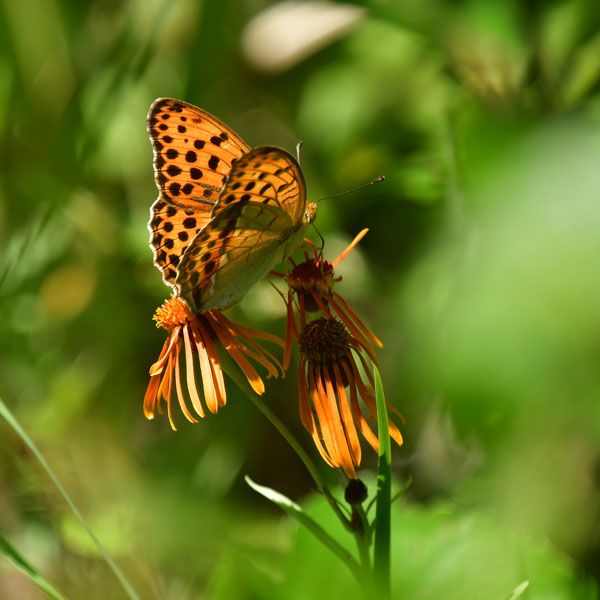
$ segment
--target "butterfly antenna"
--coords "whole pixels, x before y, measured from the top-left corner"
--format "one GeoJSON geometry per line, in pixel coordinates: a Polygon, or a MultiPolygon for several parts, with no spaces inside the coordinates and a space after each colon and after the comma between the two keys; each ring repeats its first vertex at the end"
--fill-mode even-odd
{"type": "Polygon", "coordinates": [[[319,252],[319,259],[322,257],[325,243],[325,239],[324,238],[316,226],[314,221],[311,221],[311,224],[319,237],[321,241],[321,246],[319,252]]]}
{"type": "Polygon", "coordinates": [[[299,141],[296,146],[297,161],[300,166],[300,150],[303,144],[303,142],[301,141],[299,141]]]}
{"type": "Polygon", "coordinates": [[[381,182],[385,180],[385,176],[380,176],[375,179],[369,182],[352,189],[323,197],[318,200],[317,199],[317,203],[323,200],[348,194],[359,190],[371,185],[381,182]]]}

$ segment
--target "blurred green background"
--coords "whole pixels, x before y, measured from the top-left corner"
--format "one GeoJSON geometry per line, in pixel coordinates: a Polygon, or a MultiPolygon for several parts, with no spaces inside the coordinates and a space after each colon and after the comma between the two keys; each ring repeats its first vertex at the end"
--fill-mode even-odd
{"type": "MultiPolygon", "coordinates": [[[[146,422],[141,407],[150,368],[165,338],[150,318],[168,292],[152,262],[146,225],[156,191],[145,124],[147,109],[156,97],[171,96],[196,104],[223,119],[251,145],[274,144],[291,150],[303,139],[302,163],[311,199],[353,187],[384,173],[387,182],[319,205],[318,223],[330,260],[364,226],[371,232],[338,269],[344,278],[338,289],[385,344],[379,355],[387,398],[406,416],[404,447],[393,449],[396,488],[414,480],[393,507],[393,598],[505,600],[525,581],[524,600],[598,599],[600,557],[600,4],[593,1],[361,1],[343,3],[171,0],[1,0],[0,5],[0,313],[0,394],[52,464],[97,534],[144,599],[355,598],[355,586],[345,566],[243,483],[243,473],[298,500],[329,528],[336,527],[303,468],[272,427],[231,384],[227,408],[193,426],[177,413],[179,432],[171,432],[167,418],[146,422]]],[[[5,538],[70,599],[124,598],[124,593],[43,470],[4,421],[0,425],[0,529],[5,538]]],[[[284,305],[266,282],[228,313],[235,321],[284,335],[284,305]]],[[[320,461],[299,423],[294,368],[284,381],[268,381],[267,401],[320,461]]],[[[43,595],[4,558],[0,563],[0,598],[29,600],[43,595]]],[[[362,476],[373,494],[376,457],[365,447],[362,476]]],[[[332,485],[344,485],[340,476],[319,462],[332,485]]]]}

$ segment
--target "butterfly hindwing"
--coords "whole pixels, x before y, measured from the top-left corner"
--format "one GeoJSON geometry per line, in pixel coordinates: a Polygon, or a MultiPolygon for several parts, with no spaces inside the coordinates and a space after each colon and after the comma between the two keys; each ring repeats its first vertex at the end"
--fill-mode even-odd
{"type": "Polygon", "coordinates": [[[305,206],[305,187],[301,171],[295,159],[285,151],[272,147],[259,147],[246,154],[235,162],[212,213],[212,218],[193,240],[185,253],[179,266],[176,284],[181,296],[200,311],[213,307],[226,308],[241,298],[271,267],[276,260],[282,258],[288,244],[302,229],[305,206]]]}
{"type": "Polygon", "coordinates": [[[234,160],[249,152],[249,147],[230,128],[208,113],[192,105],[175,99],[163,98],[155,101],[150,108],[147,120],[147,128],[153,146],[155,178],[159,191],[159,197],[152,207],[149,228],[151,235],[150,244],[154,254],[154,262],[162,272],[165,283],[174,285],[178,264],[188,245],[200,229],[206,225],[234,160]]]}

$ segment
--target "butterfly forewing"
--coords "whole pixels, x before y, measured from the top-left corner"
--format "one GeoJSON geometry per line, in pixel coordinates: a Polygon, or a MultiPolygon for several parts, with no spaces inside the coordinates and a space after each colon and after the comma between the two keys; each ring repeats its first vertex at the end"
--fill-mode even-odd
{"type": "Polygon", "coordinates": [[[149,227],[151,234],[150,246],[153,250],[155,263],[162,272],[166,284],[174,285],[178,264],[189,243],[202,227],[209,221],[211,212],[228,175],[233,161],[249,151],[249,147],[229,128],[210,114],[194,106],[175,99],[157,99],[150,108],[147,120],[148,132],[153,146],[155,178],[159,191],[159,197],[152,207],[149,227]]]}
{"type": "Polygon", "coordinates": [[[212,213],[212,219],[197,235],[186,251],[179,266],[176,284],[181,296],[199,311],[213,307],[225,308],[240,299],[252,285],[265,274],[282,253],[288,241],[302,228],[305,205],[305,187],[301,171],[295,159],[285,151],[272,147],[259,147],[249,152],[235,162],[212,213]]]}
{"type": "Polygon", "coordinates": [[[203,211],[199,209],[183,208],[169,204],[159,197],[152,207],[149,228],[151,232],[150,245],[154,253],[154,261],[156,265],[162,272],[164,281],[169,285],[174,286],[179,262],[190,242],[210,219],[210,211],[213,207],[213,203],[208,204],[207,208],[203,211]]]}
{"type": "Polygon", "coordinates": [[[150,108],[147,120],[148,131],[153,145],[154,155],[155,179],[164,199],[182,206],[194,206],[196,198],[206,198],[216,200],[231,169],[232,162],[251,149],[228,127],[210,114],[192,105],[173,99],[157,99],[150,108]]]}

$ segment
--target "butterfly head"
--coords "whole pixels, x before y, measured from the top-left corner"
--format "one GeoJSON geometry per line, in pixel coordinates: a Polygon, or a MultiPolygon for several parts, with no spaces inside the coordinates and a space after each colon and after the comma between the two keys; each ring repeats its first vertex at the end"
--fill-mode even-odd
{"type": "Polygon", "coordinates": [[[317,205],[316,203],[311,202],[306,204],[303,220],[303,224],[308,224],[312,223],[316,219],[316,215],[317,205]]]}

